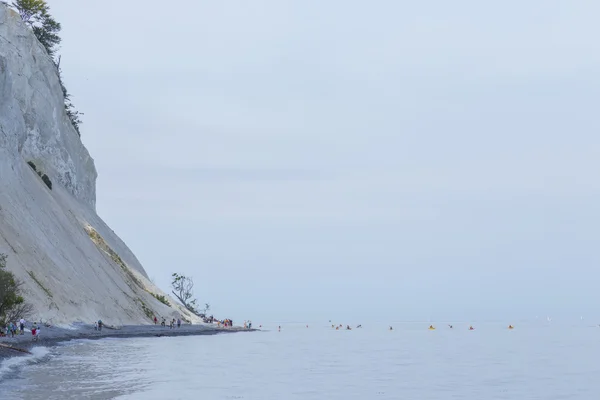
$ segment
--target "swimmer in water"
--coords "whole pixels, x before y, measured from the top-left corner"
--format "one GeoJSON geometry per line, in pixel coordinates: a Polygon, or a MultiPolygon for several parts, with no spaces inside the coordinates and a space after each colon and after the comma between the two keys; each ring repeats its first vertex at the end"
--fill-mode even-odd
{"type": "Polygon", "coordinates": [[[389,329],[391,332],[393,330],[392,326],[390,326],[389,329]]]}
{"type": "Polygon", "coordinates": [[[448,325],[450,329],[453,329],[453,326],[452,325],[448,325]]]}
{"type": "Polygon", "coordinates": [[[475,329],[471,326],[470,325],[469,330],[473,330],[475,329]]]}

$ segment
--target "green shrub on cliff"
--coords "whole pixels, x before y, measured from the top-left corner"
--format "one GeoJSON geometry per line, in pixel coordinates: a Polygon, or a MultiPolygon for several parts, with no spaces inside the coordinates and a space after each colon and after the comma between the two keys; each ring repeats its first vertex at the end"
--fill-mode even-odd
{"type": "Polygon", "coordinates": [[[51,191],[52,189],[52,183],[48,175],[44,174],[41,176],[42,180],[51,191]]]}
{"type": "Polygon", "coordinates": [[[27,164],[33,169],[46,185],[51,191],[52,189],[52,183],[50,179],[47,174],[43,173],[40,169],[38,172],[37,166],[32,162],[34,161],[28,161],[27,164]]]}
{"type": "Polygon", "coordinates": [[[33,309],[31,305],[25,302],[25,299],[23,298],[21,288],[24,283],[15,278],[14,274],[6,270],[7,255],[0,253],[0,325],[5,327],[5,323],[9,321],[14,322],[21,318],[27,318],[33,309]]]}
{"type": "MultiPolygon", "coordinates": [[[[61,39],[58,34],[61,30],[61,25],[49,14],[50,8],[45,0],[14,0],[12,5],[18,12],[24,22],[31,26],[33,31],[39,42],[43,45],[47,52],[54,61],[61,39]]],[[[80,126],[82,123],[80,117],[83,113],[78,112],[75,108],[71,100],[71,96],[68,92],[64,84],[60,67],[60,56],[55,62],[64,99],[65,111],[74,128],[80,137],[80,126]]]]}
{"type": "Polygon", "coordinates": [[[168,300],[164,295],[160,295],[152,293],[150,294],[162,303],[170,307],[171,306],[169,301],[168,300]]]}

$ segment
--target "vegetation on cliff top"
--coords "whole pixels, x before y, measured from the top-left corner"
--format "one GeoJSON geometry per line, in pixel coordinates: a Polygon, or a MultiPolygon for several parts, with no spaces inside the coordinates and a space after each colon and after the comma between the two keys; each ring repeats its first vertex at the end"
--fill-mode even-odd
{"type": "Polygon", "coordinates": [[[38,40],[45,48],[47,52],[51,57],[56,67],[64,99],[65,111],[68,117],[79,136],[82,122],[80,117],[84,114],[76,110],[72,102],[71,97],[67,90],[62,78],[62,72],[60,68],[61,57],[56,58],[61,39],[58,34],[61,29],[61,24],[52,17],[49,12],[49,6],[45,0],[15,0],[11,4],[18,12],[24,22],[30,26],[38,40]]]}

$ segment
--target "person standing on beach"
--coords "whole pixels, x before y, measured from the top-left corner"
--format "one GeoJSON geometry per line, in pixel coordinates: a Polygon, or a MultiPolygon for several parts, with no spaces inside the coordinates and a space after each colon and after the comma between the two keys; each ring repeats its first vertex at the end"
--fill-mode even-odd
{"type": "Polygon", "coordinates": [[[158,321],[156,316],[154,316],[154,324],[157,325],[157,321],[158,321]]]}
{"type": "Polygon", "coordinates": [[[98,329],[98,322],[97,321],[94,323],[94,327],[97,332],[98,329]]]}
{"type": "Polygon", "coordinates": [[[178,318],[177,321],[177,327],[180,328],[181,326],[181,319],[178,318]]]}
{"type": "Polygon", "coordinates": [[[22,318],[20,321],[20,334],[23,335],[24,335],[25,324],[25,320],[22,318]]]}
{"type": "Polygon", "coordinates": [[[101,331],[103,326],[103,323],[101,319],[100,320],[99,319],[97,323],[98,325],[98,330],[101,331]]]}

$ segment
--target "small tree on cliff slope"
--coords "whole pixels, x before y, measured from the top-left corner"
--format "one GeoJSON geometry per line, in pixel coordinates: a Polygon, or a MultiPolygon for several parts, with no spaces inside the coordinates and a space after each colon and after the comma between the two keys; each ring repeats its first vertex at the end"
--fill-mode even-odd
{"type": "Polygon", "coordinates": [[[85,115],[77,111],[71,100],[71,96],[63,82],[62,77],[62,71],[60,67],[61,56],[58,57],[57,67],[59,74],[59,80],[63,94],[65,105],[65,111],[73,126],[77,132],[79,136],[81,136],[80,129],[80,125],[82,122],[80,116],[85,115]]]}
{"type": "Polygon", "coordinates": [[[172,292],[177,298],[186,308],[186,309],[198,316],[199,312],[197,309],[197,301],[194,297],[193,291],[194,283],[192,278],[177,274],[178,273],[173,273],[172,278],[173,278],[172,285],[172,292]]]}
{"type": "Polygon", "coordinates": [[[0,323],[4,327],[6,322],[15,322],[21,318],[27,318],[33,309],[32,305],[25,302],[21,292],[22,282],[16,279],[12,273],[6,270],[6,264],[7,256],[0,253],[0,323]]]}

